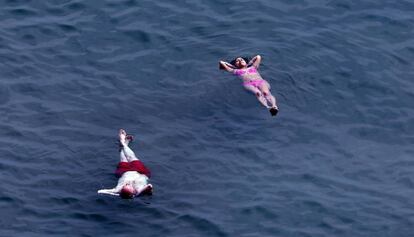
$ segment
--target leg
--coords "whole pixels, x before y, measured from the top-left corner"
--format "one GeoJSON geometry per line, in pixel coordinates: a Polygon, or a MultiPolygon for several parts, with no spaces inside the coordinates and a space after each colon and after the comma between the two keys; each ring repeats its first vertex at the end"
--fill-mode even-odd
{"type": "Polygon", "coordinates": [[[273,106],[270,107],[278,109],[277,108],[276,101],[275,97],[271,94],[270,89],[270,85],[266,82],[265,82],[261,84],[259,89],[263,94],[267,101],[273,106]]]}
{"type": "Polygon", "coordinates": [[[126,134],[125,130],[121,129],[119,131],[119,141],[120,145],[119,143],[120,150],[119,148],[120,154],[120,162],[128,162],[128,160],[124,153],[122,147],[123,149],[124,144],[126,144],[126,138],[125,140],[126,134]]]}
{"type": "Polygon", "coordinates": [[[259,89],[252,85],[245,85],[244,87],[245,89],[254,93],[261,104],[267,108],[269,108],[268,104],[267,103],[266,99],[263,95],[263,94],[259,89]]]}
{"type": "Polygon", "coordinates": [[[127,135],[125,130],[124,129],[120,129],[119,132],[120,151],[120,153],[121,159],[125,158],[126,162],[130,162],[138,159],[135,155],[135,153],[130,149],[128,145],[130,139],[127,139],[127,135]]]}
{"type": "Polygon", "coordinates": [[[128,162],[128,160],[123,151],[122,149],[120,152],[120,162],[128,162]]]}
{"type": "Polygon", "coordinates": [[[271,105],[270,109],[269,107],[269,112],[270,112],[272,116],[276,116],[278,112],[278,108],[276,104],[276,100],[274,96],[271,94],[270,90],[270,86],[267,81],[263,81],[259,87],[260,90],[263,94],[266,99],[271,105]]]}
{"type": "Polygon", "coordinates": [[[131,162],[135,160],[139,160],[136,156],[134,152],[130,149],[128,145],[124,145],[121,151],[125,156],[127,158],[128,162],[131,162]]]}

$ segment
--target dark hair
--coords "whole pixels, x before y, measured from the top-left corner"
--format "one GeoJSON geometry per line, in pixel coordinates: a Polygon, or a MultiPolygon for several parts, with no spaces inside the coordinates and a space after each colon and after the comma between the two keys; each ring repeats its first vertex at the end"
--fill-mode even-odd
{"type": "Polygon", "coordinates": [[[235,58],[229,63],[236,67],[235,62],[236,64],[236,60],[237,58],[241,58],[247,63],[249,63],[250,60],[249,57],[237,57],[235,58]]]}
{"type": "Polygon", "coordinates": [[[122,189],[120,193],[120,197],[124,199],[132,199],[134,196],[134,194],[128,190],[124,189],[122,189]]]}

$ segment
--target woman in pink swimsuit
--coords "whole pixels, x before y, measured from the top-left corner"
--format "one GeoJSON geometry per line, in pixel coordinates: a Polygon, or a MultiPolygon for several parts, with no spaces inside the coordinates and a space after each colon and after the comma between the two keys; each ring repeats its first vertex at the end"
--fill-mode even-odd
{"type": "Polygon", "coordinates": [[[250,61],[245,58],[239,57],[235,58],[230,64],[224,61],[220,61],[220,69],[222,69],[232,73],[242,79],[244,88],[249,91],[254,93],[261,104],[268,108],[272,116],[275,116],[278,112],[278,108],[275,97],[271,94],[270,90],[271,88],[268,82],[262,78],[257,70],[261,62],[261,56],[257,55],[250,61]]]}

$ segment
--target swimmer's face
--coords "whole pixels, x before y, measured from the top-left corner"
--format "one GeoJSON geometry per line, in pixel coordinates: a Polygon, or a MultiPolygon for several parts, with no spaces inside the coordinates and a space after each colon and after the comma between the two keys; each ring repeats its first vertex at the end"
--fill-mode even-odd
{"type": "Polygon", "coordinates": [[[135,193],[136,192],[134,188],[131,184],[127,184],[125,185],[124,185],[123,189],[128,191],[132,193],[135,193]]]}
{"type": "Polygon", "coordinates": [[[239,57],[240,58],[236,58],[235,62],[235,66],[238,68],[242,68],[246,66],[247,64],[247,63],[243,58],[239,57]]]}
{"type": "Polygon", "coordinates": [[[120,193],[121,198],[123,198],[128,199],[133,198],[136,193],[136,192],[135,188],[131,185],[129,184],[125,184],[127,185],[124,185],[120,193]]]}

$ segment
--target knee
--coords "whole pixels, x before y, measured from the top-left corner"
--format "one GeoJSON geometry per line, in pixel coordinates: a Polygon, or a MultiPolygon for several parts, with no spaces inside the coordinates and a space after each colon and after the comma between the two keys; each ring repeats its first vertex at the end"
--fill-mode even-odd
{"type": "Polygon", "coordinates": [[[271,95],[270,90],[266,90],[262,92],[264,96],[270,96],[271,95]]]}

